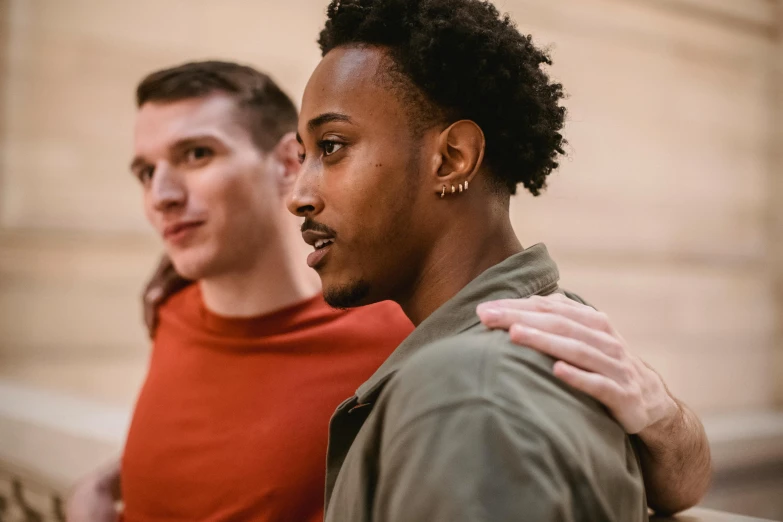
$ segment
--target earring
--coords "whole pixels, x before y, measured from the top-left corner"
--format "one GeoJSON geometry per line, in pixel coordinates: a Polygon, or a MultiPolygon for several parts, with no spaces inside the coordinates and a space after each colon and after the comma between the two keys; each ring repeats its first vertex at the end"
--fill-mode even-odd
{"type": "Polygon", "coordinates": [[[452,183],[451,188],[451,192],[453,195],[456,191],[455,187],[452,183]]]}
{"type": "Polygon", "coordinates": [[[464,183],[464,188],[467,192],[468,186],[468,181],[467,179],[464,183]]]}
{"type": "Polygon", "coordinates": [[[462,193],[463,191],[463,185],[461,182],[458,186],[459,188],[459,192],[462,193]]]}
{"type": "Polygon", "coordinates": [[[443,185],[442,191],[440,195],[441,199],[442,198],[445,196],[446,186],[447,185],[443,185]]]}

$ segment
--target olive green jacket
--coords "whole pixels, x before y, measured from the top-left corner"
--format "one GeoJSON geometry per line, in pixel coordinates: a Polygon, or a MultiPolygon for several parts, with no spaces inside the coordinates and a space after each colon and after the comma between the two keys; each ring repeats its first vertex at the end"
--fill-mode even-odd
{"type": "Polygon", "coordinates": [[[536,245],[485,271],[421,323],[366,383],[337,409],[330,423],[326,493],[326,522],[593,521],[632,522],[648,520],[641,470],[629,438],[598,402],[560,382],[552,373],[553,360],[535,351],[512,344],[506,331],[491,331],[481,325],[474,309],[481,301],[542,295],[558,291],[558,271],[543,245],[536,245]]]}

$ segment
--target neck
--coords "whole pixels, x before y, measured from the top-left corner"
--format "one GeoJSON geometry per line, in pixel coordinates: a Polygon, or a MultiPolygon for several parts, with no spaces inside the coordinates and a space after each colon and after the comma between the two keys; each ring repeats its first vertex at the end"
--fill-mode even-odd
{"type": "Polygon", "coordinates": [[[227,317],[249,317],[261,315],[298,303],[314,296],[320,291],[320,283],[317,273],[307,266],[305,260],[307,249],[298,232],[299,224],[293,216],[286,216],[285,225],[282,229],[277,241],[270,241],[253,262],[239,270],[226,272],[212,277],[199,280],[205,306],[214,313],[227,317]]]}
{"type": "Polygon", "coordinates": [[[465,206],[471,206],[453,214],[466,217],[453,222],[450,228],[435,241],[426,258],[419,276],[406,298],[396,300],[416,327],[425,319],[484,271],[523,250],[510,223],[507,204],[504,208],[481,208],[480,204],[466,202],[465,206]]]}

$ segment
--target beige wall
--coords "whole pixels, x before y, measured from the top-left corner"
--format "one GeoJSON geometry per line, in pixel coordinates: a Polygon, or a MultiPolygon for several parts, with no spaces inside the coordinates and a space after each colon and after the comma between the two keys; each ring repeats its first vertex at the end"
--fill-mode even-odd
{"type": "MultiPolygon", "coordinates": [[[[774,105],[773,62],[782,64],[773,0],[506,0],[497,2],[542,44],[550,45],[556,63],[552,70],[569,91],[569,156],[542,197],[518,196],[513,207],[514,224],[524,244],[545,241],[561,264],[562,282],[607,312],[639,353],[661,371],[673,389],[702,413],[765,407],[775,403],[775,375],[783,377],[780,365],[783,283],[783,254],[775,237],[783,237],[781,161],[773,162],[773,139],[783,145],[781,101],[774,105]]],[[[159,249],[141,217],[138,190],[127,171],[133,115],[132,88],[145,72],[188,59],[227,58],[251,63],[271,73],[297,100],[319,56],[314,41],[323,17],[324,0],[249,1],[141,0],[135,2],[76,0],[0,0],[7,27],[3,34],[6,56],[0,83],[0,308],[0,374],[128,404],[143,373],[148,348],[141,326],[137,295],[159,249]]]]}
{"type": "Polygon", "coordinates": [[[769,239],[771,247],[771,257],[775,272],[774,278],[775,294],[777,305],[778,321],[775,335],[777,340],[776,351],[775,373],[777,386],[776,402],[779,406],[783,405],[783,203],[783,146],[783,1],[777,1],[777,13],[778,41],[776,55],[773,65],[774,69],[774,80],[772,86],[774,99],[774,121],[775,129],[773,146],[770,152],[771,161],[770,170],[770,218],[769,239]]]}

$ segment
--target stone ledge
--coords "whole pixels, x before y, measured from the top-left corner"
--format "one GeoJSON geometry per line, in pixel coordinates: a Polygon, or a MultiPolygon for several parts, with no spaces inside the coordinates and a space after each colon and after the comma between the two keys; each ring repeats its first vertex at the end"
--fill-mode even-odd
{"type": "Polygon", "coordinates": [[[716,473],[728,473],[739,469],[775,463],[783,464],[783,412],[768,410],[760,410],[705,418],[704,423],[710,442],[714,466],[716,473]]]}
{"type": "Polygon", "coordinates": [[[15,383],[0,380],[0,439],[3,443],[0,447],[0,468],[8,469],[32,478],[37,483],[62,493],[66,492],[75,481],[109,459],[117,458],[123,445],[130,418],[130,409],[109,406],[51,391],[41,390],[15,383]]]}
{"type": "Polygon", "coordinates": [[[774,522],[767,519],[748,517],[737,514],[701,508],[695,508],[672,517],[651,517],[651,522],[744,522],[774,522]]]}

